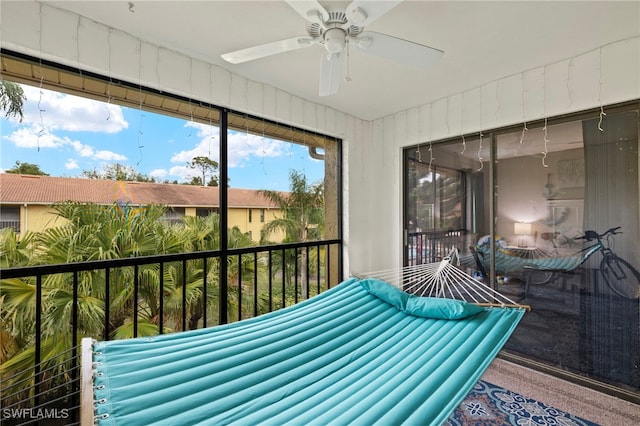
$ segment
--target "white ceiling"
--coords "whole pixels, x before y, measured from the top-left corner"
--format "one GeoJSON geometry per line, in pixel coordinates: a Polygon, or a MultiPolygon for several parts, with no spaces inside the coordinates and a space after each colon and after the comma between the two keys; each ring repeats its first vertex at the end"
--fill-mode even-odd
{"type": "MultiPolygon", "coordinates": [[[[409,0],[402,2],[365,29],[384,33],[445,51],[441,60],[428,70],[418,70],[354,50],[351,54],[348,67],[352,82],[343,82],[340,93],[327,97],[318,97],[320,57],[324,49],[318,45],[237,65],[230,64],[220,59],[220,54],[272,41],[306,35],[306,21],[283,1],[133,1],[43,1],[59,8],[69,10],[147,41],[223,67],[246,78],[271,85],[299,97],[328,106],[362,119],[371,120],[481,86],[492,81],[587,52],[608,43],[640,35],[640,1],[423,1],[409,0]]],[[[345,7],[350,1],[320,1],[327,9],[345,7]]]]}

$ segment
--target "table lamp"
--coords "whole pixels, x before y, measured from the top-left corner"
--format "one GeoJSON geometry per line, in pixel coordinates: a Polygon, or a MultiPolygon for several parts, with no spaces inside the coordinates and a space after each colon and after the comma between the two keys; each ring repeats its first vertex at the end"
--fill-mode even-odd
{"type": "Polygon", "coordinates": [[[520,222],[514,222],[514,234],[520,236],[518,240],[518,247],[526,247],[525,236],[530,235],[532,230],[532,227],[530,223],[520,222]]]}

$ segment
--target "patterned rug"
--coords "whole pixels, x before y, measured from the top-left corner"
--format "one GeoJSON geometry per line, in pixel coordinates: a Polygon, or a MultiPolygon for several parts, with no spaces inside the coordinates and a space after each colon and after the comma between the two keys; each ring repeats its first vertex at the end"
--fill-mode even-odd
{"type": "Polygon", "coordinates": [[[477,426],[500,425],[537,426],[543,425],[564,426],[597,426],[597,424],[575,416],[526,397],[484,381],[479,381],[466,398],[444,424],[443,426],[477,426]]]}

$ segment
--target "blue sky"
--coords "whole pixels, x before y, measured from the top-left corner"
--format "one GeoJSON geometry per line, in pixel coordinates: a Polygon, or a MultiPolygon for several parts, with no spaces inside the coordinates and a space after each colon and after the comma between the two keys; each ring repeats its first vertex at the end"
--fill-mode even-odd
{"type": "MultiPolygon", "coordinates": [[[[17,161],[36,164],[46,173],[52,176],[80,177],[84,170],[101,170],[105,164],[120,163],[161,181],[187,182],[201,173],[186,166],[194,156],[206,156],[218,162],[219,131],[216,127],[88,99],[23,85],[26,98],[23,123],[5,118],[3,113],[0,122],[0,169],[4,171],[14,166],[17,161]]],[[[321,180],[324,174],[322,161],[311,159],[305,146],[242,133],[232,133],[229,137],[229,185],[238,188],[289,190],[289,171],[293,169],[304,172],[309,182],[321,180]]]]}

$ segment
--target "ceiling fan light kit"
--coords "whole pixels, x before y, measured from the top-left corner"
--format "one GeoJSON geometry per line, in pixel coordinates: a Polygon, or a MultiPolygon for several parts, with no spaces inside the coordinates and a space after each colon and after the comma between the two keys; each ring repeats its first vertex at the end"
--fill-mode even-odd
{"type": "Polygon", "coordinates": [[[324,32],[324,45],[326,49],[329,53],[340,53],[344,48],[346,44],[346,35],[344,31],[340,28],[330,28],[324,32]]]}
{"type": "Polygon", "coordinates": [[[441,50],[388,35],[369,31],[364,32],[364,26],[371,24],[402,1],[398,0],[393,1],[355,0],[344,10],[326,10],[317,0],[285,0],[307,23],[307,35],[263,44],[223,54],[222,58],[230,63],[237,64],[307,47],[316,44],[323,45],[326,51],[321,57],[319,92],[319,96],[328,96],[339,92],[342,76],[342,65],[344,61],[344,52],[350,43],[360,51],[415,67],[428,68],[443,55],[441,50]]]}

